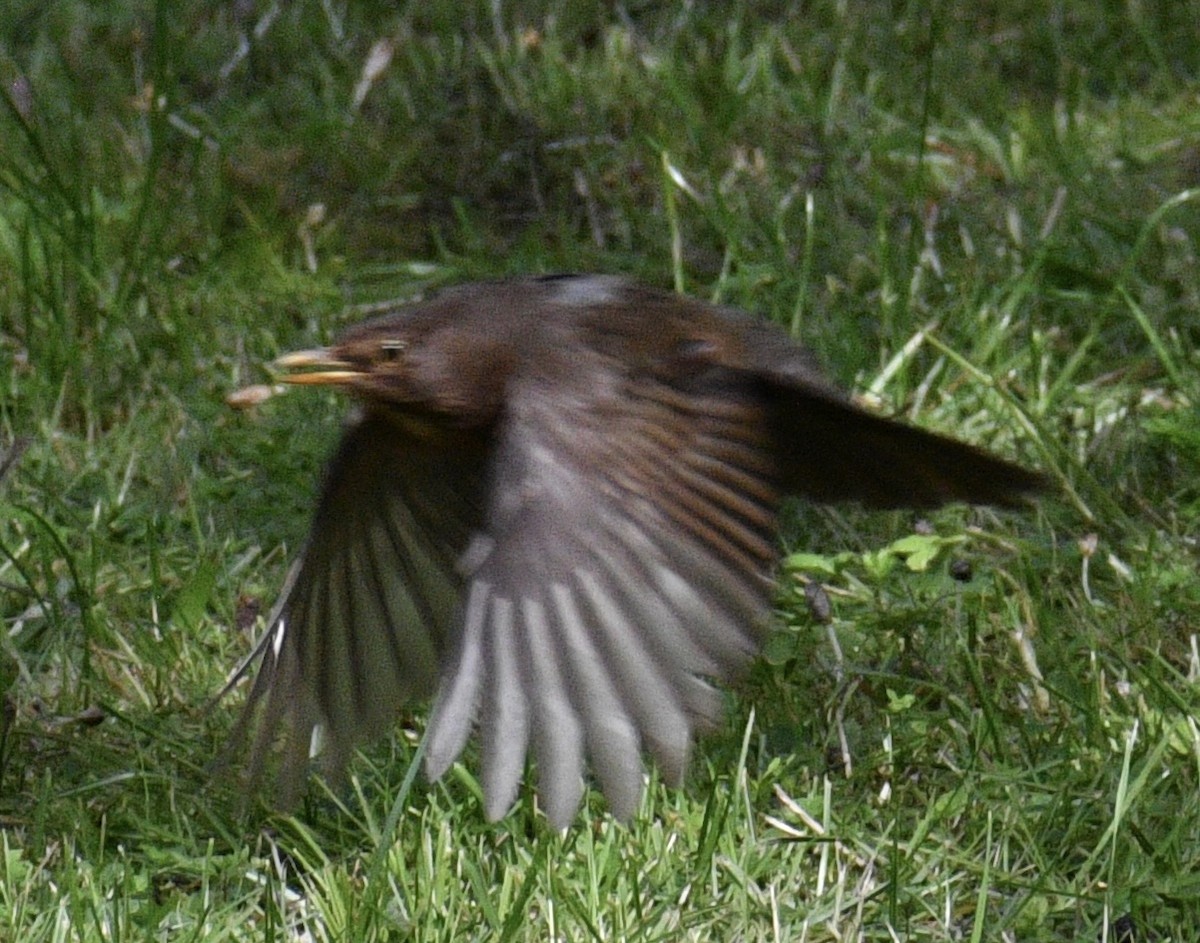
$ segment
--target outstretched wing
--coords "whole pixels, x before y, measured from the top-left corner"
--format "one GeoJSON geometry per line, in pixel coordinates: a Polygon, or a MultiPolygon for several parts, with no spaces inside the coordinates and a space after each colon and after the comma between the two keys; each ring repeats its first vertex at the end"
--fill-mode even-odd
{"type": "Polygon", "coordinates": [[[329,468],[306,548],[291,573],[263,638],[230,680],[231,686],[260,658],[261,664],[225,755],[248,747],[250,781],[258,780],[278,739],[281,755],[278,777],[281,805],[293,804],[302,789],[311,757],[317,757],[328,772],[339,774],[357,745],[390,729],[403,703],[433,694],[453,632],[462,583],[456,565],[481,511],[481,453],[403,434],[385,417],[369,414],[347,430],[329,468]]]}
{"type": "MultiPolygon", "coordinates": [[[[746,366],[758,375],[771,416],[770,423],[786,492],[820,502],[858,501],[871,508],[929,508],[952,502],[1015,506],[1048,486],[1045,477],[963,442],[863,411],[822,377],[807,354],[771,324],[760,322],[745,326],[746,366]]],[[[743,314],[721,310],[725,318],[742,320],[743,314]]]]}
{"type": "Polygon", "coordinates": [[[610,365],[611,369],[579,369],[590,387],[558,375],[552,382],[532,377],[511,389],[491,468],[487,522],[463,558],[468,579],[461,634],[444,675],[427,732],[428,771],[436,779],[456,759],[477,722],[482,742],[482,779],[489,818],[501,817],[516,794],[530,745],[538,763],[540,797],[551,823],[566,827],[581,800],[588,760],[615,815],[626,818],[635,811],[643,785],[642,753],[651,753],[671,781],[682,778],[694,731],[719,721],[724,701],[706,679],[730,680],[758,650],[766,627],[780,498],[763,409],[753,388],[731,374],[714,374],[684,390],[610,365]]]}

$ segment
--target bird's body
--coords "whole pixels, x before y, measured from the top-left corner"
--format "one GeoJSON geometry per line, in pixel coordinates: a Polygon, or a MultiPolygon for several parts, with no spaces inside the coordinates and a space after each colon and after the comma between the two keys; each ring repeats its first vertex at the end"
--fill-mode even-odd
{"type": "Polygon", "coordinates": [[[927,507],[951,501],[1010,504],[1039,486],[1039,477],[963,444],[862,412],[823,379],[809,355],[778,328],[743,313],[601,276],[557,276],[467,285],[350,329],[329,349],[284,357],[292,383],[337,384],[363,403],[332,461],[309,540],[256,653],[264,659],[234,739],[249,739],[256,775],[283,727],[281,780],[287,801],[303,783],[311,753],[337,772],[357,745],[390,729],[402,704],[433,696],[427,743],[427,771],[440,777],[478,728],[487,815],[502,816],[514,798],[532,745],[544,809],[555,826],[567,825],[581,800],[588,765],[617,816],[631,816],[641,792],[644,752],[674,781],[682,778],[694,732],[720,721],[722,700],[710,682],[734,679],[760,648],[767,628],[782,499],[789,493],[817,501],[856,500],[876,507],[927,507]]]}

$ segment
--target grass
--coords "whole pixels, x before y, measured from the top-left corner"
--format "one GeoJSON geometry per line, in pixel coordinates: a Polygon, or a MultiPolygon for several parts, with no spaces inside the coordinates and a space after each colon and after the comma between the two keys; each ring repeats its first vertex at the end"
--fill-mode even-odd
{"type": "Polygon", "coordinates": [[[1197,4],[1088,6],[1037,1],[980,7],[922,2],[888,8],[818,3],[785,18],[770,4],[580,5],[548,15],[541,4],[432,4],[401,14],[387,4],[35,4],[16,0],[0,31],[0,448],[29,443],[0,482],[0,685],[0,940],[425,940],[1190,940],[1200,922],[1200,419],[1200,215],[1197,4]],[[565,269],[622,272],[757,311],[795,328],[838,379],[884,410],[986,445],[1047,471],[1057,492],[1025,515],[953,508],[931,517],[796,507],[779,588],[780,627],[755,671],[729,695],[729,727],[699,745],[686,789],[652,783],[632,825],[614,824],[597,796],[565,836],[550,832],[528,792],[500,824],[484,823],[471,759],[435,786],[414,775],[423,711],[361,759],[346,790],[314,788],[296,816],[281,816],[207,775],[236,706],[205,709],[283,581],[345,405],[328,396],[287,396],[240,414],[223,401],[281,351],[319,342],[371,303],[482,275],[565,269]],[[373,46],[391,61],[361,85],[373,46]]]}

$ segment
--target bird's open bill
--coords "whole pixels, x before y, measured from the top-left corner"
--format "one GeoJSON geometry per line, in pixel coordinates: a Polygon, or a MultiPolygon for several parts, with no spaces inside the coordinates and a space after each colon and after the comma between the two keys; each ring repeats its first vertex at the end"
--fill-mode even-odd
{"type": "Polygon", "coordinates": [[[281,356],[271,364],[276,371],[290,371],[279,374],[278,379],[282,382],[294,385],[333,385],[342,384],[361,376],[361,372],[349,369],[352,365],[338,359],[335,353],[329,348],[314,348],[289,353],[281,356]],[[305,370],[309,368],[321,368],[310,372],[289,372],[305,370]]]}

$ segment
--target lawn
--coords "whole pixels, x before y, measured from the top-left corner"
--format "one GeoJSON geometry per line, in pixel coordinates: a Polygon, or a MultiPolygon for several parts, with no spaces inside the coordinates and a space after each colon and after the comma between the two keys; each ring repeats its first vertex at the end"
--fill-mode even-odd
{"type": "Polygon", "coordinates": [[[347,3],[341,0],[87,4],[8,0],[0,20],[0,471],[0,941],[224,940],[1193,941],[1200,917],[1200,2],[1129,4],[774,3],[347,3]],[[424,705],[355,762],[347,785],[313,784],[292,815],[211,768],[245,692],[211,700],[258,633],[304,536],[322,467],[348,408],[334,393],[291,393],[235,410],[230,393],[272,380],[266,366],[284,351],[315,346],[380,306],[472,278],[562,270],[619,273],[756,312],[789,327],[867,407],[982,445],[1047,474],[1050,491],[1026,512],[956,507],[923,516],[850,507],[789,507],[776,630],[756,668],[728,692],[728,725],[699,742],[682,790],[651,780],[634,821],[616,823],[595,791],[565,834],[549,828],[530,785],[500,823],[485,822],[474,749],[437,785],[418,772],[424,705]]]}

